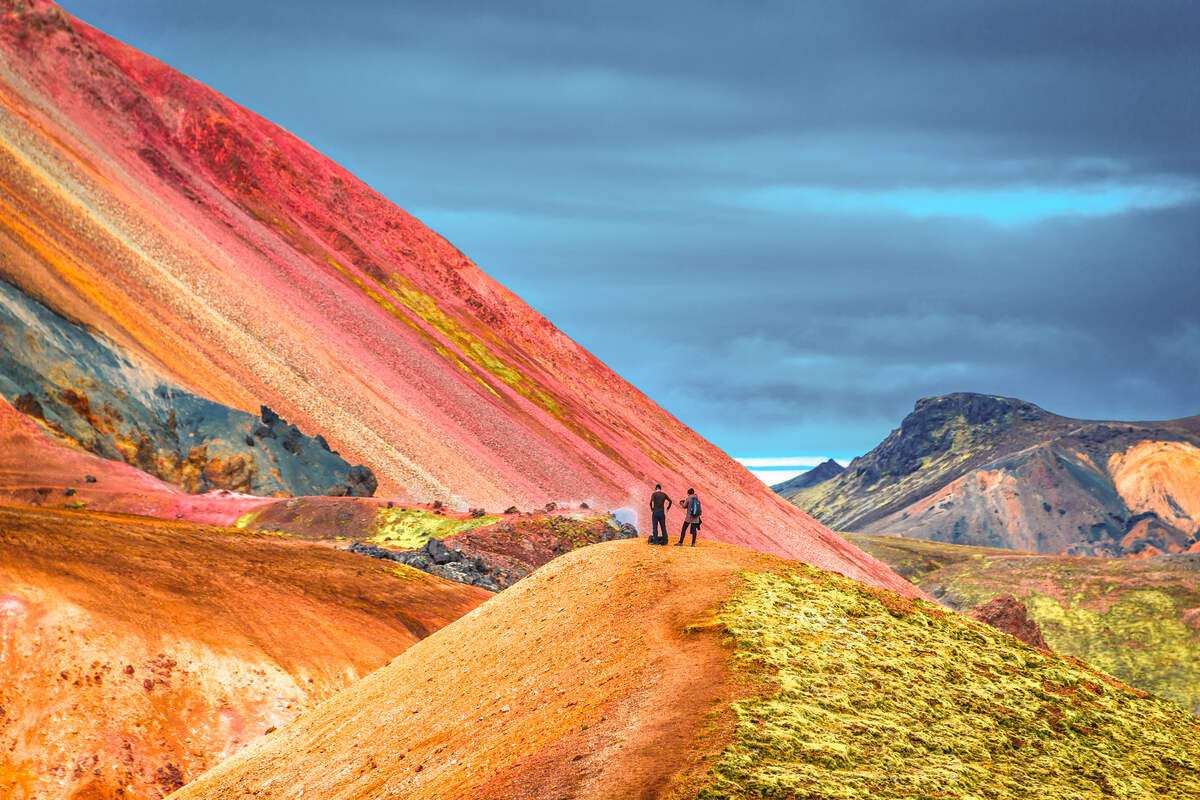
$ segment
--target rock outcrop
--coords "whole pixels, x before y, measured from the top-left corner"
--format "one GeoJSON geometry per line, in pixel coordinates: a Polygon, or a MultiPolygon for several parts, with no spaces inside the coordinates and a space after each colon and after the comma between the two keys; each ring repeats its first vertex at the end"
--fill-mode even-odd
{"type": "Polygon", "coordinates": [[[979,604],[968,614],[971,618],[989,625],[1012,636],[1018,640],[1036,648],[1044,650],[1049,649],[1043,637],[1040,626],[1028,616],[1028,608],[1011,594],[1005,594],[985,603],[979,604]]]}
{"type": "Polygon", "coordinates": [[[323,438],[309,437],[264,405],[259,420],[251,414],[216,403],[169,382],[159,371],[135,358],[118,345],[57,314],[0,279],[0,394],[51,434],[106,459],[119,460],[193,494],[221,490],[266,496],[327,494],[333,489],[347,496],[372,496],[378,483],[370,468],[352,465],[331,450],[323,438]]]}

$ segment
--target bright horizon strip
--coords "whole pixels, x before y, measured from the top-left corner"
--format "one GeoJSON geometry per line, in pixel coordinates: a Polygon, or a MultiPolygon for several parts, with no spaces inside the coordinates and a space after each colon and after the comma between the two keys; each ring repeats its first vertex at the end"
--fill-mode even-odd
{"type": "MultiPolygon", "coordinates": [[[[828,460],[827,456],[787,456],[785,457],[735,457],[733,458],[747,468],[765,469],[778,468],[778,469],[800,467],[814,467],[828,460]]],[[[845,460],[833,459],[845,467],[845,460]]]]}

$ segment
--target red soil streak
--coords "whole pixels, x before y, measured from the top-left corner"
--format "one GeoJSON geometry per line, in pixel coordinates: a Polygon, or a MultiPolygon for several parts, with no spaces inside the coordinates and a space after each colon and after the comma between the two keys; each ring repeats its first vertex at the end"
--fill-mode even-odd
{"type": "Polygon", "coordinates": [[[160,797],[243,747],[271,727],[279,726],[382,665],[423,637],[464,614],[491,595],[480,590],[315,545],[197,525],[119,515],[0,507],[0,798],[160,797]]]}
{"type": "Polygon", "coordinates": [[[643,509],[655,481],[677,494],[693,485],[705,499],[705,535],[805,561],[910,595],[917,590],[777,496],[722,452],[682,425],[483,272],[445,240],[292,135],[183,75],[67,15],[49,2],[0,2],[0,180],[0,274],[68,317],[103,332],[197,393],[251,412],[264,402],[307,431],[321,431],[338,450],[375,470],[382,495],[497,508],[570,500],[643,509]]]}

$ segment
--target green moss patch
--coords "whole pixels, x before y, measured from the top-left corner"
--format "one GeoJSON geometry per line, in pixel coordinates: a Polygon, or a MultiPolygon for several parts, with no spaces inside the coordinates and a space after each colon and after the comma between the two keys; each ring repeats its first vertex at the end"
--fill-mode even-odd
{"type": "Polygon", "coordinates": [[[1011,593],[1027,605],[1031,617],[1040,625],[1048,645],[1059,654],[1077,656],[1133,685],[1172,699],[1194,712],[1200,712],[1200,632],[1187,624],[1187,614],[1200,606],[1200,575],[1185,565],[1175,566],[1171,560],[1135,561],[1116,559],[991,557],[955,564],[926,576],[919,584],[956,608],[967,609],[1003,593],[1011,593]]]}
{"type": "Polygon", "coordinates": [[[733,636],[735,667],[766,682],[766,693],[734,703],[737,720],[733,741],[716,759],[703,798],[1089,798],[1200,797],[1200,723],[1171,702],[1129,688],[1084,664],[1034,650],[993,629],[921,601],[913,601],[802,565],[786,575],[747,573],[745,587],[716,618],[733,636]]]}
{"type": "Polygon", "coordinates": [[[381,508],[374,519],[371,542],[409,549],[422,547],[431,538],[442,538],[499,522],[501,517],[487,515],[475,518],[457,519],[417,509],[391,508],[381,508]]]}

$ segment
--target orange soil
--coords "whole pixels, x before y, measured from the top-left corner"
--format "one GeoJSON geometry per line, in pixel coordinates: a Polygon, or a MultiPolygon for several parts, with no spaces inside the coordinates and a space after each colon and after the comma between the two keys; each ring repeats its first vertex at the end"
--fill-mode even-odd
{"type": "Polygon", "coordinates": [[[279,725],[378,667],[425,636],[478,606],[489,594],[408,569],[311,544],[188,523],[111,514],[0,506],[0,798],[159,797],[220,761],[274,726],[279,725]]]}
{"type": "Polygon", "coordinates": [[[1130,509],[1135,513],[1152,511],[1169,524],[1191,534],[1200,533],[1200,448],[1184,442],[1145,441],[1111,457],[1108,466],[1115,486],[1130,509]]]}
{"type": "Polygon", "coordinates": [[[719,634],[703,625],[687,630],[740,586],[739,571],[777,569],[784,560],[727,545],[703,541],[697,548],[650,547],[638,539],[594,545],[563,556],[411,649],[387,666],[183,788],[173,798],[383,798],[643,798],[679,796],[705,771],[704,754],[719,752],[729,729],[728,703],[744,690],[731,678],[719,634]]]}

